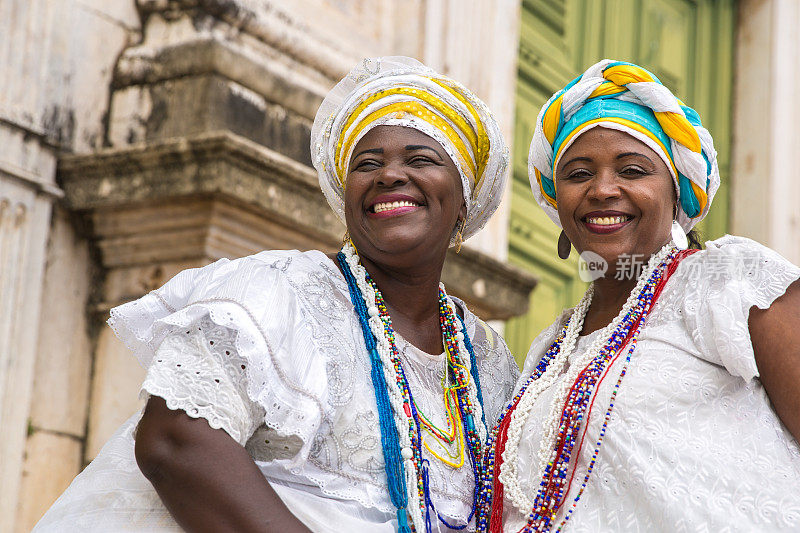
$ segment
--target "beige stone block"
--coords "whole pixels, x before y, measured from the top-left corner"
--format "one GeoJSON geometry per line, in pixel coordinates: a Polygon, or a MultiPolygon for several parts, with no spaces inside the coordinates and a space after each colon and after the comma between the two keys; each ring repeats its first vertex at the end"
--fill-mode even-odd
{"type": "Polygon", "coordinates": [[[423,31],[422,7],[426,2],[419,0],[404,0],[400,2],[393,0],[349,0],[334,2],[322,2],[318,0],[272,0],[273,4],[308,26],[309,32],[319,36],[357,57],[363,55],[366,49],[372,56],[399,54],[420,56],[418,47],[423,31]]]}
{"type": "MultiPolygon", "coordinates": [[[[142,89],[133,87],[115,92],[112,106],[109,138],[118,144],[153,143],[159,140],[198,136],[207,132],[228,131],[249,139],[307,165],[311,165],[309,147],[312,120],[283,105],[275,104],[259,93],[217,74],[193,74],[195,75],[160,81],[142,89]]],[[[284,88],[284,95],[292,94],[296,107],[308,111],[317,107],[320,99],[312,94],[302,95],[302,91],[284,88]]],[[[185,61],[204,52],[213,57],[212,50],[198,50],[201,46],[182,49],[181,61],[185,61]]],[[[270,99],[282,99],[274,89],[270,94],[270,99]]],[[[239,58],[233,55],[228,62],[235,64],[239,58]]]]}
{"type": "Polygon", "coordinates": [[[73,437],[42,431],[36,431],[27,438],[26,457],[23,464],[22,483],[17,518],[14,531],[21,533],[29,531],[64,490],[68,487],[72,480],[82,470],[81,442],[73,437]]]}
{"type": "Polygon", "coordinates": [[[93,377],[86,450],[84,459],[87,463],[94,458],[105,443],[124,421],[143,406],[143,402],[138,399],[138,393],[145,376],[145,372],[133,355],[114,334],[108,326],[99,332],[95,360],[95,368],[93,377]]]}
{"type": "Polygon", "coordinates": [[[136,8],[136,0],[111,1],[105,0],[75,0],[78,8],[99,17],[110,19],[119,25],[127,28],[134,29],[138,28],[140,21],[139,15],[136,8]]]}
{"type": "MultiPolygon", "coordinates": [[[[25,183],[33,189],[54,196],[61,196],[60,190],[54,185],[56,164],[56,158],[51,149],[43,145],[39,139],[24,129],[7,125],[0,125],[0,145],[3,149],[0,153],[0,179],[4,180],[8,176],[25,183]]],[[[0,93],[0,117],[5,113],[2,97],[0,93]]]]}
{"type": "Polygon", "coordinates": [[[85,430],[91,368],[91,344],[87,312],[87,304],[94,279],[88,248],[88,243],[76,234],[69,215],[62,210],[55,210],[51,225],[44,278],[43,303],[41,314],[34,385],[31,406],[31,424],[36,428],[65,433],[83,438],[85,430]]]}
{"type": "Polygon", "coordinates": [[[138,16],[128,10],[135,10],[134,1],[128,0],[121,2],[90,2],[109,6],[106,10],[113,12],[110,5],[119,4],[119,12],[110,15],[95,7],[79,2],[70,11],[70,23],[66,25],[55,23],[55,37],[64,44],[53,50],[47,67],[61,76],[52,76],[48,81],[48,90],[62,92],[59,98],[50,105],[65,122],[65,130],[59,133],[59,141],[75,152],[89,152],[103,145],[106,118],[110,90],[115,64],[121,52],[138,39],[138,16]],[[120,24],[119,18],[125,19],[125,24],[120,24]]]}
{"type": "Polygon", "coordinates": [[[123,49],[136,39],[138,16],[135,12],[135,1],[109,2],[92,1],[92,4],[127,5],[127,14],[121,10],[113,16],[74,0],[57,0],[45,1],[11,0],[3,3],[0,32],[3,37],[2,69],[3,75],[0,81],[0,115],[34,133],[44,135],[50,144],[67,149],[85,151],[102,145],[105,117],[114,65],[123,49]],[[13,53],[7,53],[7,43],[11,43],[13,53]],[[117,18],[126,18],[126,24],[121,24],[117,18]]]}
{"type": "Polygon", "coordinates": [[[49,199],[36,194],[35,190],[5,176],[0,171],[0,426],[3,432],[0,444],[0,531],[11,531],[16,512],[21,475],[21,462],[24,452],[27,423],[29,414],[34,371],[35,355],[42,289],[42,276],[51,204],[49,199]]]}

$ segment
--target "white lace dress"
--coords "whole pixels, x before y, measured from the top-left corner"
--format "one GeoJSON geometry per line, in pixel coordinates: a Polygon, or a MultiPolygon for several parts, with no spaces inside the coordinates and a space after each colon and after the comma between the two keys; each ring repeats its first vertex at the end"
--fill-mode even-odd
{"type": "MultiPolygon", "coordinates": [[[[748,239],[728,236],[706,244],[708,248],[685,259],[669,280],[643,329],[618,394],[593,473],[566,526],[565,531],[596,532],[604,531],[709,531],[800,531],[800,453],[798,445],[775,414],[759,380],[747,323],[750,307],[766,308],[800,277],[800,270],[776,253],[748,239]]],[[[561,522],[577,495],[598,439],[603,419],[625,358],[620,357],[601,385],[594,404],[572,486],[557,521],[561,522]]],[[[543,421],[549,411],[553,388],[541,394],[523,431],[519,452],[520,483],[527,494],[534,496],[541,476],[537,460],[543,421]]],[[[569,315],[565,314],[535,339],[520,378],[529,375],[569,315]]],[[[517,532],[527,520],[507,497],[504,501],[504,530],[517,532]]],[[[574,355],[588,348],[597,332],[581,338],[574,355]]]]}
{"type": "MultiPolygon", "coordinates": [[[[335,264],[320,251],[269,251],[232,261],[221,260],[205,268],[183,271],[157,291],[112,310],[110,324],[148,370],[141,393],[165,398],[169,407],[207,420],[212,427],[223,429],[245,447],[289,509],[314,531],[396,531],[395,511],[388,494],[369,359],[345,281],[335,264]]],[[[36,531],[181,531],[137,467],[133,452],[137,414],[126,422],[39,522],[36,531]]],[[[492,423],[511,394],[519,372],[502,339],[459,302],[477,358],[488,424],[492,423]]],[[[414,396],[424,413],[442,428],[446,425],[441,383],[445,358],[424,354],[401,339],[397,342],[404,359],[414,396]]],[[[463,525],[470,513],[474,483],[470,465],[455,470],[430,457],[432,497],[440,513],[463,525]]]]}

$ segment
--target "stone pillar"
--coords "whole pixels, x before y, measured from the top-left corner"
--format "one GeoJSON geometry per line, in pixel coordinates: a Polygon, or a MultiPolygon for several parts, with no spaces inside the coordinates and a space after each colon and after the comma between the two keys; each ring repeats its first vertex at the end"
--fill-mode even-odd
{"type": "Polygon", "coordinates": [[[0,424],[4,429],[0,452],[0,531],[28,531],[83,466],[82,453],[91,363],[90,334],[86,313],[92,262],[86,241],[71,215],[59,206],[63,195],[56,182],[57,159],[63,152],[89,152],[103,145],[111,69],[120,51],[136,36],[137,15],[133,1],[109,2],[102,0],[8,0],[0,8],[0,147],[0,294],[0,424]]]}
{"type": "Polygon", "coordinates": [[[92,360],[91,329],[86,310],[95,273],[86,241],[74,229],[73,215],[56,206],[53,212],[44,263],[42,302],[30,411],[28,422],[28,437],[22,462],[23,472],[16,531],[28,531],[83,467],[83,451],[92,360]]]}
{"type": "Polygon", "coordinates": [[[743,0],[739,5],[736,64],[732,185],[731,190],[731,229],[734,234],[750,237],[776,250],[796,264],[800,264],[800,169],[797,163],[797,151],[800,146],[800,103],[797,98],[800,87],[800,39],[796,31],[800,24],[800,3],[793,0],[743,0]]]}
{"type": "MultiPolygon", "coordinates": [[[[14,531],[22,477],[22,462],[29,425],[29,419],[42,287],[42,275],[51,207],[60,192],[54,184],[55,151],[49,141],[42,108],[44,77],[42,66],[48,57],[39,50],[25,46],[43,33],[33,21],[48,16],[48,9],[44,2],[19,0],[4,3],[0,11],[0,147],[0,286],[0,426],[4,430],[0,442],[0,527],[0,531],[14,531]]],[[[58,113],[54,111],[51,116],[58,122],[58,113]]]]}
{"type": "MultiPolygon", "coordinates": [[[[458,0],[426,0],[425,8],[424,61],[433,68],[452,76],[468,87],[486,103],[496,116],[509,149],[523,150],[527,153],[527,146],[512,147],[516,94],[518,49],[519,45],[519,20],[521,3],[517,0],[476,0],[468,3],[458,0]]],[[[498,211],[481,232],[468,241],[467,245],[501,261],[506,259],[508,251],[508,230],[512,187],[508,186],[498,211]]]]}
{"type": "Polygon", "coordinates": [[[38,154],[34,161],[40,165],[54,166],[55,158],[39,145],[39,139],[24,140],[31,133],[6,123],[0,126],[0,145],[4,146],[0,171],[0,425],[3,429],[3,437],[0,441],[0,505],[0,531],[13,531],[22,477],[22,460],[27,435],[36,347],[36,332],[39,326],[39,314],[42,291],[42,274],[53,193],[51,188],[40,181],[40,174],[8,162],[17,155],[15,163],[26,163],[23,152],[27,150],[38,154]]]}

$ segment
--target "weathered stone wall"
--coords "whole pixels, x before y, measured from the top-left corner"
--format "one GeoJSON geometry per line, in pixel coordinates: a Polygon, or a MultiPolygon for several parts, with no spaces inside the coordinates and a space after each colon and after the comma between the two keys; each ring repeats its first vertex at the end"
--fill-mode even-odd
{"type": "Polygon", "coordinates": [[[63,195],[55,179],[58,154],[65,152],[90,152],[103,145],[110,82],[117,56],[136,36],[138,17],[133,3],[96,0],[9,0],[0,4],[0,147],[0,306],[0,425],[5,429],[0,445],[0,531],[26,531],[82,465],[88,385],[88,347],[85,323],[87,273],[91,271],[85,238],[74,232],[72,217],[59,207],[63,195]]]}
{"type": "Polygon", "coordinates": [[[774,249],[796,264],[800,264],[800,167],[797,163],[797,154],[800,149],[800,102],[797,97],[800,87],[800,37],[797,32],[800,22],[800,3],[792,0],[742,0],[739,5],[736,64],[733,149],[731,185],[731,233],[750,237],[774,249]]]}

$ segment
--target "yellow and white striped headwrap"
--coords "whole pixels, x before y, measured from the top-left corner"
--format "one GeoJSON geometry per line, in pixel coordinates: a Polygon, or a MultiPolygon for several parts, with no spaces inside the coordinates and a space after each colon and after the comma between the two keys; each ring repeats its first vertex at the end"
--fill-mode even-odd
{"type": "Polygon", "coordinates": [[[554,172],[561,157],[575,139],[591,128],[600,126],[620,130],[645,143],[661,157],[672,174],[678,199],[677,221],[687,231],[706,216],[720,182],[716,153],[711,135],[702,125],[699,115],[673,95],[651,72],[634,64],[606,59],[597,63],[552,96],[540,111],[530,148],[528,164],[529,176],[533,192],[538,202],[553,221],[560,226],[557,210],[556,182],[554,172]]]}
{"type": "Polygon", "coordinates": [[[333,210],[344,222],[344,193],[350,160],[354,147],[366,133],[377,126],[396,125],[417,129],[436,140],[448,154],[460,173],[467,209],[467,219],[463,234],[464,240],[481,229],[499,205],[507,177],[508,151],[495,119],[484,103],[459,83],[439,74],[412,58],[394,56],[365,59],[330,91],[317,112],[311,133],[311,149],[312,161],[318,173],[321,188],[333,210]]]}

